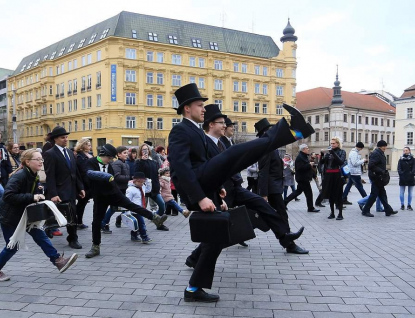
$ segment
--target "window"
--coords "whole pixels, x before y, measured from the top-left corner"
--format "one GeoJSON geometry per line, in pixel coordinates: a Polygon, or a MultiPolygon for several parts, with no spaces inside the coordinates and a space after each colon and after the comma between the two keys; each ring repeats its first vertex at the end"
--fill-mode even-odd
{"type": "Polygon", "coordinates": [[[260,111],[260,103],[255,103],[254,106],[254,111],[255,113],[259,113],[260,111]]]}
{"type": "Polygon", "coordinates": [[[162,85],[164,82],[164,77],[163,73],[157,73],[157,84],[162,85]]]}
{"type": "Polygon", "coordinates": [[[276,107],[276,114],[278,115],[282,115],[283,113],[283,106],[281,104],[277,104],[276,107]]]}
{"type": "Polygon", "coordinates": [[[369,123],[369,117],[366,116],[365,119],[365,124],[368,125],[369,123]]]}
{"type": "Polygon", "coordinates": [[[242,82],[241,91],[243,92],[247,92],[247,82],[242,82]]]}
{"type": "Polygon", "coordinates": [[[276,95],[279,96],[283,96],[283,86],[277,86],[276,89],[276,95]]]}
{"type": "Polygon", "coordinates": [[[347,142],[347,132],[343,132],[343,142],[347,142]]]}
{"type": "Polygon", "coordinates": [[[378,135],[376,134],[372,134],[371,137],[372,143],[377,143],[378,139],[378,135]]]}
{"type": "Polygon", "coordinates": [[[413,108],[407,108],[407,117],[405,118],[409,119],[412,119],[413,117],[413,108]]]}
{"type": "Polygon", "coordinates": [[[329,141],[329,133],[328,132],[324,132],[324,141],[329,141]]]}
{"type": "Polygon", "coordinates": [[[239,63],[235,63],[237,62],[233,63],[233,71],[235,72],[239,72],[239,63]]]}
{"type": "Polygon", "coordinates": [[[196,67],[196,58],[194,57],[190,57],[189,60],[189,66],[194,67],[196,67]]]}
{"type": "MultiPolygon", "coordinates": [[[[157,33],[149,32],[148,35],[148,39],[149,41],[153,41],[158,42],[158,35],[157,33]]],[[[177,44],[176,42],[175,44],[177,44]]]]}
{"type": "Polygon", "coordinates": [[[163,105],[163,95],[157,95],[157,106],[162,107],[163,105]]]}
{"type": "Polygon", "coordinates": [[[74,123],[74,131],[76,132],[78,129],[78,121],[75,120],[74,123]]]}
{"type": "Polygon", "coordinates": [[[192,46],[197,48],[201,48],[202,47],[201,42],[201,40],[199,39],[192,39],[192,46]]]}
{"type": "Polygon", "coordinates": [[[384,120],[382,117],[380,126],[383,127],[384,127],[384,120]]]}
{"type": "Polygon", "coordinates": [[[263,94],[266,95],[268,94],[268,88],[267,84],[263,84],[263,94]]]}
{"type": "Polygon", "coordinates": [[[205,87],[205,79],[202,77],[200,77],[199,80],[199,86],[198,84],[199,89],[204,89],[205,87]]]}
{"type": "Polygon", "coordinates": [[[77,92],[77,79],[74,79],[73,82],[73,93],[76,94],[77,92]]]}
{"type": "Polygon", "coordinates": [[[365,143],[368,143],[369,141],[369,137],[367,132],[365,135],[365,143]]]}
{"type": "Polygon", "coordinates": [[[168,35],[168,40],[170,44],[178,44],[178,42],[177,37],[172,35],[168,35]]]}
{"type": "Polygon", "coordinates": [[[192,76],[190,76],[189,79],[189,83],[196,83],[196,77],[192,76]]]}
{"type": "Polygon", "coordinates": [[[414,143],[414,133],[412,132],[407,132],[406,145],[413,145],[414,143]]]}
{"type": "Polygon", "coordinates": [[[234,81],[233,84],[233,90],[234,92],[238,92],[239,90],[239,82],[238,81],[234,81]]]}
{"type": "Polygon", "coordinates": [[[93,129],[93,125],[91,117],[89,120],[88,118],[88,130],[92,130],[93,129]]]}
{"type": "Polygon", "coordinates": [[[181,86],[181,75],[179,75],[173,74],[172,77],[172,86],[181,86]]]}
{"type": "Polygon", "coordinates": [[[67,53],[68,53],[72,52],[73,48],[75,44],[76,43],[72,43],[68,49],[67,53]]]}
{"type": "Polygon", "coordinates": [[[315,124],[319,124],[320,122],[320,117],[321,116],[317,115],[315,117],[315,124]]]}
{"type": "Polygon", "coordinates": [[[356,141],[361,141],[362,139],[362,134],[360,133],[358,133],[358,140],[356,141]]]}
{"type": "Polygon", "coordinates": [[[101,73],[100,71],[96,73],[97,78],[96,87],[96,88],[100,88],[101,86],[101,73]]]}
{"type": "Polygon", "coordinates": [[[388,144],[390,143],[390,135],[387,135],[386,138],[387,145],[388,144]]]}
{"type": "Polygon", "coordinates": [[[153,95],[151,94],[147,94],[147,106],[153,106],[153,95]]]}
{"type": "Polygon", "coordinates": [[[71,71],[72,69],[72,61],[69,61],[68,64],[68,71],[71,71]]]}
{"type": "Polygon", "coordinates": [[[346,124],[348,121],[348,116],[349,115],[345,114],[343,116],[343,120],[346,124]]]}
{"type": "Polygon", "coordinates": [[[296,95],[296,87],[292,87],[292,97],[295,97],[296,95]]]}
{"type": "Polygon", "coordinates": [[[199,58],[199,68],[204,68],[205,66],[205,59],[203,58],[199,58]]]}
{"type": "Polygon", "coordinates": [[[137,31],[136,30],[132,30],[132,38],[137,39],[137,31]]]}
{"type": "Polygon", "coordinates": [[[234,112],[238,112],[239,110],[239,101],[234,101],[233,104],[233,108],[234,112]]]}
{"type": "Polygon", "coordinates": [[[241,128],[242,132],[247,132],[247,126],[246,122],[242,122],[241,124],[241,128]]]}
{"type": "Polygon", "coordinates": [[[371,124],[374,125],[375,123],[375,119],[373,116],[371,119],[371,124]]]}
{"type": "Polygon", "coordinates": [[[93,97],[89,96],[87,98],[87,108],[91,108],[92,106],[92,98],[93,97]]]}
{"type": "Polygon", "coordinates": [[[147,118],[147,129],[153,129],[153,118],[147,118]]]}
{"type": "Polygon", "coordinates": [[[387,119],[387,127],[390,127],[390,119],[387,119]]]}
{"type": "Polygon", "coordinates": [[[68,95],[72,93],[72,81],[68,81],[68,95]]]}
{"type": "Polygon", "coordinates": [[[74,59],[73,62],[73,69],[76,69],[77,67],[77,59],[74,59]]]}
{"type": "Polygon", "coordinates": [[[173,95],[172,98],[172,107],[176,109],[176,107],[177,109],[179,105],[176,97],[173,95]]]}
{"type": "Polygon", "coordinates": [[[136,103],[136,94],[134,93],[126,93],[126,104],[129,105],[135,105],[136,103]]]}
{"type": "Polygon", "coordinates": [[[214,69],[217,70],[222,70],[223,68],[223,62],[220,60],[214,60],[214,69]]]}
{"type": "Polygon", "coordinates": [[[157,129],[162,130],[163,128],[163,118],[157,118],[157,129]]]}
{"type": "Polygon", "coordinates": [[[211,50],[214,50],[218,51],[218,46],[217,42],[209,42],[209,46],[211,50]]]}
{"type": "Polygon", "coordinates": [[[102,122],[101,117],[96,117],[96,129],[101,129],[102,127],[102,122]]]}
{"type": "Polygon", "coordinates": [[[310,124],[311,120],[311,116],[308,116],[307,118],[307,122],[309,122],[310,124]]]}
{"type": "Polygon", "coordinates": [[[351,123],[355,123],[355,115],[351,115],[351,123]]]}
{"type": "Polygon", "coordinates": [[[247,102],[243,101],[241,103],[241,111],[245,113],[247,112],[247,102]]]}
{"type": "Polygon", "coordinates": [[[241,66],[241,72],[243,73],[247,73],[247,64],[242,63],[241,66]]]}
{"type": "Polygon", "coordinates": [[[97,107],[100,107],[101,105],[101,94],[97,94],[97,107]]]}
{"type": "Polygon", "coordinates": [[[126,70],[126,81],[129,82],[136,82],[136,71],[134,70],[126,70]]]}
{"type": "Polygon", "coordinates": [[[164,61],[164,53],[160,52],[157,52],[157,62],[159,63],[163,63],[164,61]]]}
{"type": "Polygon", "coordinates": [[[129,59],[136,59],[136,49],[126,48],[126,58],[129,59]]]}
{"type": "Polygon", "coordinates": [[[154,61],[154,53],[151,51],[147,51],[146,57],[147,61],[152,62],[154,61]]]}
{"type": "Polygon", "coordinates": [[[93,43],[97,34],[95,32],[91,37],[88,43],[89,44],[93,43]]]}
{"type": "Polygon", "coordinates": [[[255,83],[254,86],[254,90],[255,94],[260,94],[260,84],[259,83],[255,83]]]}
{"type": "Polygon", "coordinates": [[[358,124],[362,124],[362,116],[358,116],[358,124]]]}
{"type": "Polygon", "coordinates": [[[221,111],[223,107],[223,100],[215,100],[215,105],[216,103],[221,111]]]}
{"type": "Polygon", "coordinates": [[[92,62],[92,54],[88,54],[87,57],[87,64],[91,64],[92,62]]]}
{"type": "Polygon", "coordinates": [[[281,78],[283,77],[283,69],[277,68],[276,71],[276,77],[281,78]]]}
{"type": "Polygon", "coordinates": [[[172,120],[172,127],[173,127],[178,124],[180,123],[180,119],[174,118],[172,120]]]}
{"type": "Polygon", "coordinates": [[[215,79],[214,82],[214,89],[217,90],[222,90],[223,88],[223,81],[219,79],[215,79]]]}
{"type": "Polygon", "coordinates": [[[319,133],[320,132],[316,132],[315,135],[315,141],[318,142],[320,138],[319,133]]]}
{"type": "Polygon", "coordinates": [[[255,75],[259,75],[260,73],[260,66],[256,65],[254,67],[254,71],[255,75]]]}
{"type": "Polygon", "coordinates": [[[84,66],[86,65],[86,58],[87,57],[83,56],[81,58],[81,65],[84,66]]]}
{"type": "Polygon", "coordinates": [[[136,127],[136,117],[134,116],[126,116],[126,128],[129,129],[135,129],[136,127]]]}
{"type": "Polygon", "coordinates": [[[73,110],[76,111],[77,111],[77,99],[74,99],[73,102],[73,110]]]}
{"type": "Polygon", "coordinates": [[[268,76],[268,68],[264,66],[263,67],[263,76],[268,76]]]}
{"type": "Polygon", "coordinates": [[[263,114],[267,114],[267,104],[263,104],[262,106],[262,110],[263,114]]]}
{"type": "Polygon", "coordinates": [[[172,54],[172,64],[179,65],[183,64],[181,62],[181,55],[177,54],[172,54]]]}
{"type": "Polygon", "coordinates": [[[89,75],[87,75],[87,89],[90,90],[91,90],[92,84],[92,77],[89,73],[89,75]]]}
{"type": "Polygon", "coordinates": [[[147,72],[146,80],[148,84],[153,84],[153,72],[147,72]]]}
{"type": "Polygon", "coordinates": [[[328,123],[329,121],[329,114],[325,114],[324,117],[324,123],[328,123]]]}
{"type": "Polygon", "coordinates": [[[72,112],[72,102],[70,99],[68,102],[68,112],[72,112]]]}
{"type": "Polygon", "coordinates": [[[82,121],[82,130],[84,130],[85,132],[86,128],[86,121],[84,118],[82,121]]]}

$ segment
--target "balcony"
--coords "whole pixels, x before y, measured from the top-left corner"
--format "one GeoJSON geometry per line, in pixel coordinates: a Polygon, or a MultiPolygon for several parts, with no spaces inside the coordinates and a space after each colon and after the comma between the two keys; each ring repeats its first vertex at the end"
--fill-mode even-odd
{"type": "Polygon", "coordinates": [[[56,99],[59,99],[59,94],[57,94],[55,95],[56,99]]]}
{"type": "Polygon", "coordinates": [[[64,97],[64,93],[60,93],[60,97],[63,98],[64,97]]]}
{"type": "Polygon", "coordinates": [[[72,91],[69,90],[67,93],[68,96],[71,96],[72,95],[72,91]]]}
{"type": "Polygon", "coordinates": [[[87,86],[87,91],[91,91],[91,86],[87,86]]]}
{"type": "Polygon", "coordinates": [[[96,85],[96,89],[102,88],[101,87],[101,83],[97,83],[96,85]]]}
{"type": "Polygon", "coordinates": [[[77,89],[74,89],[73,91],[73,95],[77,95],[77,89]]]}
{"type": "Polygon", "coordinates": [[[81,93],[84,93],[86,91],[85,87],[82,87],[81,89],[81,93]]]}

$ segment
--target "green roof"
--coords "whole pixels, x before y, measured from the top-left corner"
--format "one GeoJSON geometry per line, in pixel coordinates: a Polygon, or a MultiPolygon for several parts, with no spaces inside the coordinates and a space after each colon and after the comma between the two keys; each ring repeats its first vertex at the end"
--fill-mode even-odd
{"type": "Polygon", "coordinates": [[[36,61],[40,62],[45,59],[49,61],[55,52],[53,60],[77,50],[82,40],[84,40],[83,47],[94,43],[104,38],[112,36],[133,39],[133,30],[135,30],[137,40],[149,41],[149,33],[157,34],[158,43],[172,44],[168,38],[177,37],[177,46],[194,47],[192,40],[201,45],[201,49],[265,58],[271,58],[278,55],[279,49],[271,37],[241,31],[195,23],[122,11],[121,13],[62,40],[32,54],[24,58],[14,72],[16,74],[33,67],[37,66],[36,61]],[[67,51],[73,46],[71,52],[67,51]],[[61,56],[58,55],[62,52],[61,56]]]}
{"type": "Polygon", "coordinates": [[[12,70],[1,68],[0,69],[0,80],[4,77],[12,75],[14,71],[12,70]]]}

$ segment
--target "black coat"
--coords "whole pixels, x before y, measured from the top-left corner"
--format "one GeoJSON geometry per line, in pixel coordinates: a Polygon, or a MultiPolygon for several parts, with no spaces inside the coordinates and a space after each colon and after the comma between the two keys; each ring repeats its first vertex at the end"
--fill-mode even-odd
{"type": "Polygon", "coordinates": [[[84,152],[81,152],[77,154],[76,160],[77,166],[81,176],[84,187],[86,191],[89,190],[89,178],[88,178],[86,173],[87,171],[87,162],[89,158],[87,156],[84,152]]]}
{"type": "Polygon", "coordinates": [[[198,168],[208,160],[208,148],[207,137],[204,132],[191,122],[185,118],[182,122],[173,127],[169,135],[169,153],[168,158],[170,166],[172,180],[183,201],[189,206],[196,206],[200,200],[208,196],[204,192],[198,180],[199,173],[198,168]]]}
{"type": "Polygon", "coordinates": [[[130,169],[128,163],[124,162],[119,159],[112,163],[112,167],[114,172],[114,178],[116,183],[119,188],[120,189],[124,191],[127,189],[129,180],[131,180],[130,173],[130,169]]]}
{"type": "Polygon", "coordinates": [[[39,182],[36,182],[36,175],[27,169],[25,168],[12,175],[7,184],[2,198],[0,201],[0,223],[11,226],[16,227],[20,220],[27,205],[34,203],[34,194],[39,193],[39,182]],[[34,185],[34,190],[33,195],[31,192],[34,185]]]}
{"type": "Polygon", "coordinates": [[[270,194],[279,194],[283,193],[283,167],[284,167],[282,159],[280,158],[278,150],[275,150],[262,157],[258,162],[258,195],[263,196],[261,197],[267,196],[270,194]]]}
{"type": "Polygon", "coordinates": [[[386,168],[386,157],[381,149],[377,148],[370,154],[369,158],[368,169],[369,174],[368,172],[369,177],[372,182],[378,182],[381,176],[387,171],[386,168]]]}
{"type": "Polygon", "coordinates": [[[69,168],[66,162],[66,160],[59,148],[56,145],[44,153],[44,162],[46,177],[46,190],[47,188],[46,198],[50,199],[58,195],[62,201],[65,202],[76,200],[81,190],[84,190],[84,186],[82,182],[82,178],[77,167],[76,160],[72,151],[66,150],[71,162],[71,167],[69,168]]]}
{"type": "MultiPolygon", "coordinates": [[[[89,184],[92,197],[97,198],[95,197],[102,196],[107,196],[112,195],[120,191],[117,186],[115,181],[110,182],[106,181],[102,181],[94,180],[89,179],[89,184]]],[[[97,171],[101,170],[97,159],[98,158],[94,157],[87,160],[87,170],[97,171]]],[[[114,171],[111,164],[109,164],[108,169],[108,174],[114,175],[114,171]]]]}
{"type": "Polygon", "coordinates": [[[339,148],[338,148],[331,150],[326,154],[322,154],[322,158],[320,162],[323,166],[323,172],[328,169],[340,169],[346,162],[346,152],[339,148]]]}
{"type": "Polygon", "coordinates": [[[313,169],[310,163],[308,155],[301,151],[300,151],[295,161],[295,178],[297,182],[308,182],[312,180],[314,173],[313,169]]]}
{"type": "Polygon", "coordinates": [[[145,177],[152,180],[152,189],[150,193],[151,196],[155,196],[160,193],[160,186],[158,172],[158,164],[154,160],[148,159],[146,160],[136,160],[135,163],[134,169],[135,173],[140,172],[144,173],[145,177]]]}
{"type": "Polygon", "coordinates": [[[1,158],[0,164],[1,174],[1,182],[3,186],[4,187],[5,187],[9,179],[9,174],[12,173],[12,167],[9,158],[9,154],[3,143],[0,143],[0,150],[3,154],[4,158],[1,158]]]}
{"type": "Polygon", "coordinates": [[[402,186],[415,186],[415,158],[411,155],[404,156],[399,159],[398,163],[399,185],[402,186]]]}
{"type": "Polygon", "coordinates": [[[227,149],[232,146],[231,142],[229,140],[226,136],[222,136],[220,139],[225,146],[226,148],[227,149]]]}

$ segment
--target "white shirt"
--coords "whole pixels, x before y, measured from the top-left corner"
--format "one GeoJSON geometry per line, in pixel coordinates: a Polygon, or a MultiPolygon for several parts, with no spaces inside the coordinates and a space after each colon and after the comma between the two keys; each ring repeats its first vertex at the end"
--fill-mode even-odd
{"type": "Polygon", "coordinates": [[[231,138],[226,136],[225,136],[229,141],[232,146],[233,144],[233,142],[231,138]]]}
{"type": "Polygon", "coordinates": [[[101,172],[105,172],[108,173],[108,168],[109,164],[106,164],[105,167],[104,171],[103,168],[104,165],[102,163],[98,162],[100,169],[101,172]]]}
{"type": "Polygon", "coordinates": [[[199,124],[192,120],[192,119],[184,117],[184,119],[188,120],[194,124],[199,130],[200,128],[199,124]]]}
{"type": "Polygon", "coordinates": [[[217,145],[218,145],[219,139],[209,134],[207,134],[208,137],[217,145]]]}
{"type": "Polygon", "coordinates": [[[66,149],[66,152],[69,158],[70,158],[68,152],[70,150],[64,147],[58,146],[60,145],[55,144],[56,146],[60,151],[65,159],[66,159],[65,152],[64,154],[64,149],[66,149]]]}

